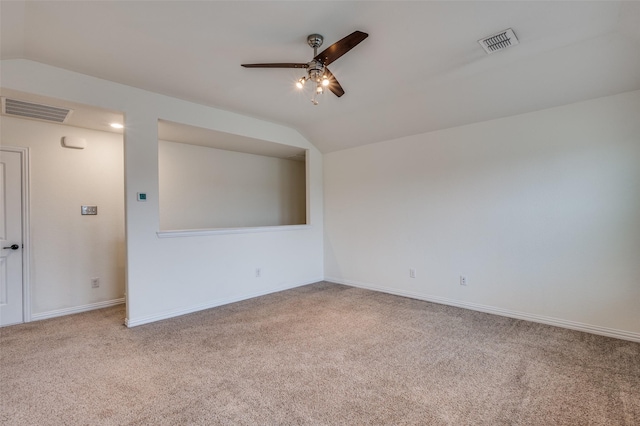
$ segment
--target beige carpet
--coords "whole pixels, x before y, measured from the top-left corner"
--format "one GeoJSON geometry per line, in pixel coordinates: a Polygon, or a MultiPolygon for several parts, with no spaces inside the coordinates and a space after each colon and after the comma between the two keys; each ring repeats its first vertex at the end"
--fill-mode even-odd
{"type": "Polygon", "coordinates": [[[8,425],[38,425],[327,424],[517,425],[640,425],[640,344],[593,335],[327,283],[320,283],[131,329],[123,327],[124,308],[118,307],[0,329],[0,423],[8,425]]]}

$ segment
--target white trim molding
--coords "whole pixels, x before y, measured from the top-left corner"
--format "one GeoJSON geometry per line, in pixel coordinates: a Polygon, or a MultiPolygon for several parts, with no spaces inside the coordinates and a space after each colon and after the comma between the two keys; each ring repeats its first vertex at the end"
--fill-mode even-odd
{"type": "Polygon", "coordinates": [[[178,230],[156,231],[158,238],[196,237],[201,236],[221,235],[230,234],[250,233],[269,232],[279,232],[303,230],[311,229],[311,225],[285,225],[283,226],[271,226],[257,227],[235,228],[218,228],[204,229],[182,230],[178,230]]]}
{"type": "Polygon", "coordinates": [[[540,323],[583,332],[637,342],[640,342],[640,333],[598,326],[567,320],[515,311],[484,305],[429,295],[425,295],[401,290],[391,289],[357,281],[347,280],[334,277],[325,277],[325,281],[361,288],[384,293],[430,302],[472,310],[496,315],[540,323]]]}
{"type": "Polygon", "coordinates": [[[154,322],[184,315],[200,311],[225,305],[262,296],[303,286],[323,281],[323,278],[318,278],[313,280],[295,284],[291,284],[278,287],[267,290],[234,297],[217,299],[201,304],[163,312],[156,314],[133,319],[129,318],[125,318],[125,325],[129,328],[154,322]]]}
{"type": "Polygon", "coordinates": [[[47,319],[84,312],[118,305],[125,303],[125,298],[120,298],[111,300],[93,303],[74,307],[66,308],[44,312],[42,313],[32,314],[31,319],[34,321],[47,319]]]}
{"type": "Polygon", "coordinates": [[[31,282],[30,278],[31,266],[31,259],[30,218],[30,190],[31,186],[30,179],[30,149],[26,147],[1,146],[0,149],[3,151],[19,153],[21,158],[22,200],[22,268],[23,310],[23,322],[26,323],[32,321],[31,306],[31,282]]]}

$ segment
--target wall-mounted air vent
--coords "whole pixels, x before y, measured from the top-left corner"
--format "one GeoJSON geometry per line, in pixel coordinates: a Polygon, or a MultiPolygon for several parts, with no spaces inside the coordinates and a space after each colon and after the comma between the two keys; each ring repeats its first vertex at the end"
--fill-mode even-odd
{"type": "Polygon", "coordinates": [[[64,108],[56,107],[6,98],[2,98],[2,113],[7,115],[41,120],[58,123],[65,123],[72,112],[72,110],[64,108]]]}
{"type": "Polygon", "coordinates": [[[485,51],[489,54],[499,51],[514,45],[518,44],[519,42],[515,34],[511,28],[500,32],[485,38],[478,41],[485,51]]]}

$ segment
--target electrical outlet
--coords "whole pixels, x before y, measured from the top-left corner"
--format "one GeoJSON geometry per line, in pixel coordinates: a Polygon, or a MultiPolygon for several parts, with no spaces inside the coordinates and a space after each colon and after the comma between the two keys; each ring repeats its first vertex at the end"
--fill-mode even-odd
{"type": "Polygon", "coordinates": [[[91,279],[91,284],[92,288],[98,288],[100,285],[100,279],[96,277],[95,277],[91,279]]]}
{"type": "Polygon", "coordinates": [[[460,285],[465,286],[467,286],[467,276],[465,275],[460,275],[460,285]]]}
{"type": "Polygon", "coordinates": [[[410,268],[409,270],[409,274],[410,278],[416,278],[416,270],[414,268],[410,268]]]}
{"type": "Polygon", "coordinates": [[[261,268],[256,268],[255,270],[255,274],[256,278],[257,278],[261,277],[262,271],[261,273],[261,268]]]}

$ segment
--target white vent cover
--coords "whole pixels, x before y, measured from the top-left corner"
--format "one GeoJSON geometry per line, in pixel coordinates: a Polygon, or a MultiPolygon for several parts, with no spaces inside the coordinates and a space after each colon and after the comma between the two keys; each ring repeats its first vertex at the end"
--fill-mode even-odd
{"type": "Polygon", "coordinates": [[[500,32],[485,38],[478,41],[485,51],[489,54],[499,51],[514,45],[518,44],[519,42],[515,34],[511,28],[500,32]]]}
{"type": "Polygon", "coordinates": [[[41,120],[58,123],[65,123],[73,110],[68,109],[39,104],[23,101],[7,98],[2,98],[2,113],[7,115],[41,120]]]}

